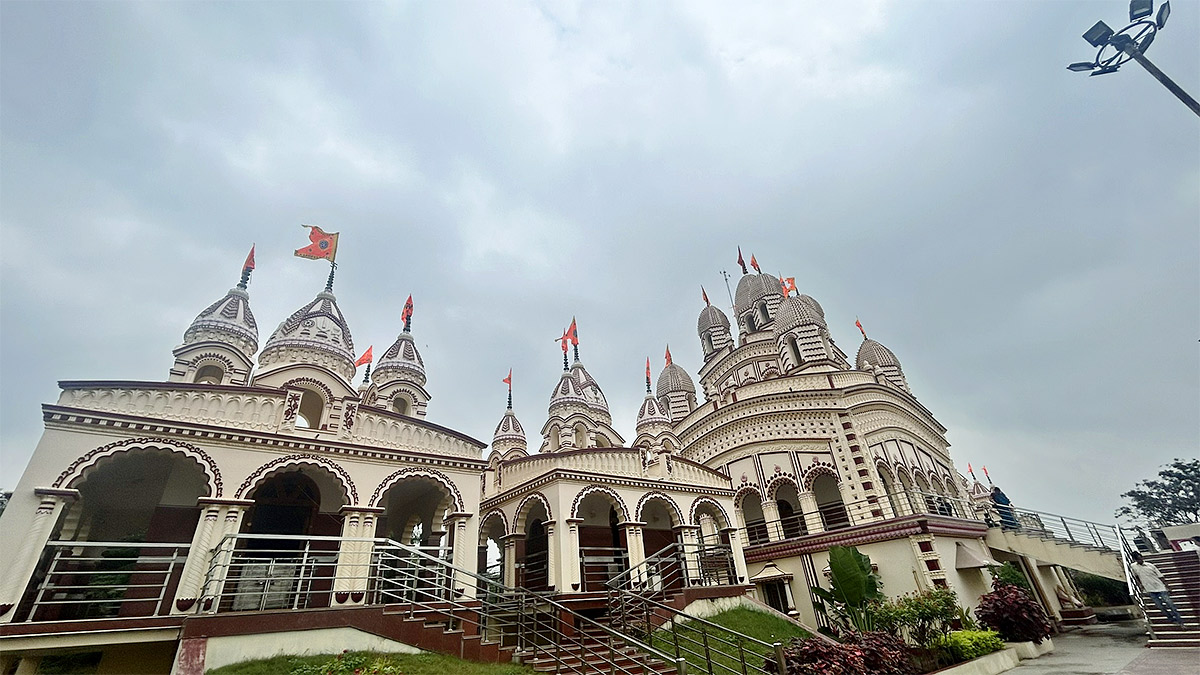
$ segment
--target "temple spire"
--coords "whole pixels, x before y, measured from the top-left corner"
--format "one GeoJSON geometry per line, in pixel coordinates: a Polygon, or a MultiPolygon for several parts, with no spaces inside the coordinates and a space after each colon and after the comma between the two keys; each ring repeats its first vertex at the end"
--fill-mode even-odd
{"type": "Polygon", "coordinates": [[[330,271],[325,288],[325,292],[329,293],[333,293],[333,287],[336,268],[337,267],[336,262],[330,261],[330,271]]]}
{"type": "Polygon", "coordinates": [[[252,244],[252,247],[244,263],[240,280],[236,287],[242,290],[246,289],[250,278],[251,272],[255,267],[255,245],[252,244]]]}

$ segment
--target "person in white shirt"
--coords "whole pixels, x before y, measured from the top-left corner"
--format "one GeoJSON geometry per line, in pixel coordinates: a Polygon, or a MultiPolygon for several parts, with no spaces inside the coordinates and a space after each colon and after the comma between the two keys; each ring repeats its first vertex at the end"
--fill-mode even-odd
{"type": "Polygon", "coordinates": [[[1141,554],[1133,551],[1131,569],[1133,574],[1145,592],[1147,592],[1158,608],[1166,614],[1169,620],[1182,627],[1184,623],[1182,618],[1173,602],[1169,596],[1163,575],[1154,564],[1145,562],[1141,554]]]}

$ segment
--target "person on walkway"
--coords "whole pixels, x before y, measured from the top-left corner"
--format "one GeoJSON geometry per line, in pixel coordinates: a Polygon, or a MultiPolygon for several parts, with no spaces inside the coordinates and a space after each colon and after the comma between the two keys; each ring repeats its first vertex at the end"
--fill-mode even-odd
{"type": "Polygon", "coordinates": [[[1015,516],[1009,499],[998,486],[993,486],[991,497],[1001,520],[1001,525],[1003,529],[1008,529],[1015,530],[1020,528],[1019,524],[1015,516]]]}
{"type": "Polygon", "coordinates": [[[1184,626],[1183,620],[1167,591],[1164,577],[1155,565],[1145,562],[1142,555],[1134,551],[1131,555],[1133,560],[1131,567],[1132,572],[1144,591],[1148,593],[1156,605],[1167,617],[1171,621],[1179,626],[1184,626]]]}

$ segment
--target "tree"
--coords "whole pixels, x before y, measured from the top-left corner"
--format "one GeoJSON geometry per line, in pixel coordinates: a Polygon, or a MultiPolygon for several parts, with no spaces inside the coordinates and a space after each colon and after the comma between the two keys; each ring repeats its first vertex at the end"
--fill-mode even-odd
{"type": "Polygon", "coordinates": [[[1117,510],[1116,516],[1144,520],[1157,527],[1200,522],[1200,459],[1188,460],[1176,459],[1159,471],[1159,479],[1143,480],[1132,490],[1121,495],[1131,503],[1117,510]]]}

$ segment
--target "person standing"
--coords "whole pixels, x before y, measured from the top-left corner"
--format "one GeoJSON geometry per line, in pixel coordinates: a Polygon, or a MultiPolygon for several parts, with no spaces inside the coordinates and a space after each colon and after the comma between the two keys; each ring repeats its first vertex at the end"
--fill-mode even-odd
{"type": "Polygon", "coordinates": [[[1016,518],[1010,501],[1001,489],[997,486],[993,486],[991,498],[1000,517],[1002,528],[1008,530],[1016,530],[1020,528],[1019,524],[1016,518]]]}
{"type": "Polygon", "coordinates": [[[1142,555],[1134,551],[1131,555],[1133,561],[1130,567],[1132,572],[1144,591],[1148,593],[1158,608],[1166,614],[1168,619],[1179,626],[1184,626],[1183,620],[1167,591],[1164,577],[1155,565],[1145,562],[1142,555]]]}

